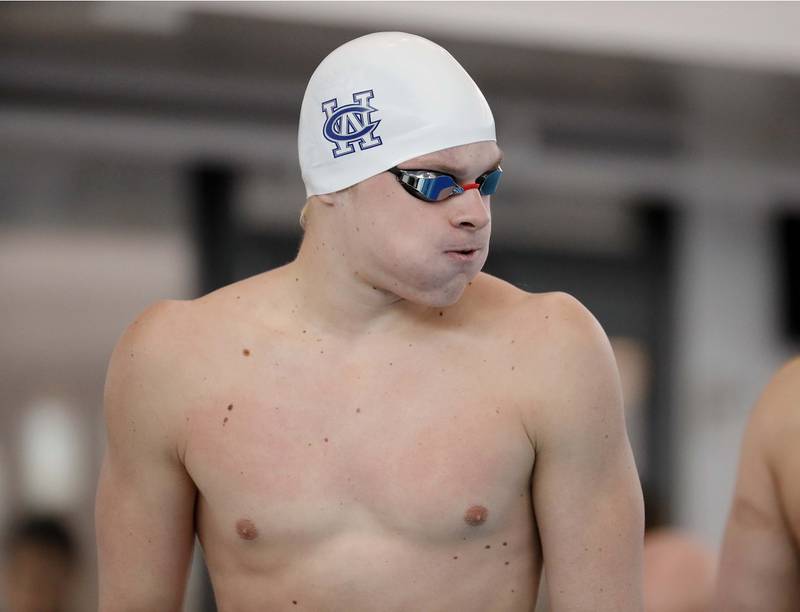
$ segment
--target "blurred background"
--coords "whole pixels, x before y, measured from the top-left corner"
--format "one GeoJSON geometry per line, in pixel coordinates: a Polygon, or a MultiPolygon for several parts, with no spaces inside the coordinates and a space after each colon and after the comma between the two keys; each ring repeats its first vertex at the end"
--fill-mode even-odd
{"type": "MultiPolygon", "coordinates": [[[[494,111],[506,172],[501,192],[493,199],[493,247],[485,270],[531,291],[567,290],[589,306],[610,335],[622,373],[629,429],[653,522],[681,527],[715,550],[720,542],[735,477],[739,443],[749,409],[776,367],[797,351],[800,331],[800,4],[795,3],[328,3],[5,3],[0,4],[0,527],[26,512],[55,514],[70,528],[77,544],[74,610],[96,608],[93,494],[105,441],[101,411],[105,367],[117,338],[138,312],[159,298],[188,298],[293,259],[300,238],[298,216],[304,197],[296,154],[296,126],[305,83],[318,62],[339,44],[370,31],[401,30],[426,36],[448,49],[477,81],[494,111]]],[[[187,610],[212,611],[213,602],[198,554],[190,583],[187,610]]]]}

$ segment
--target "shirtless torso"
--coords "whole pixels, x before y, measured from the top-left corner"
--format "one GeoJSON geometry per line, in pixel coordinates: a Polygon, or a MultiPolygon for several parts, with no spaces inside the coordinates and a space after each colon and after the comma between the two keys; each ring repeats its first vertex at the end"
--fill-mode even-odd
{"type": "Polygon", "coordinates": [[[768,385],[752,414],[744,438],[739,474],[730,515],[727,524],[720,567],[715,610],[722,612],[795,612],[800,605],[800,483],[797,476],[800,469],[800,358],[783,367],[768,385]]]}
{"type": "Polygon", "coordinates": [[[488,255],[492,196],[478,192],[474,179],[498,168],[501,152],[493,140],[438,150],[403,162],[399,168],[447,168],[470,189],[434,204],[409,195],[391,172],[380,172],[344,190],[308,198],[304,239],[297,258],[288,265],[235,284],[191,302],[162,302],[144,313],[121,338],[110,363],[105,401],[109,443],[98,490],[97,513],[101,612],[172,612],[180,609],[195,531],[201,539],[220,612],[257,612],[300,609],[328,612],[489,612],[532,610],[544,564],[553,612],[633,612],[641,609],[642,500],[625,428],[619,380],[610,344],[597,322],[577,301],[563,294],[531,295],[480,271],[488,255]]]}
{"type": "MultiPolygon", "coordinates": [[[[481,273],[455,306],[432,311],[429,317],[403,329],[339,339],[303,321],[302,306],[286,299],[285,285],[295,283],[291,265],[229,287],[193,302],[157,304],[132,325],[115,351],[108,382],[109,451],[98,500],[98,527],[108,591],[101,610],[176,610],[183,588],[175,588],[151,607],[115,607],[113,602],[167,580],[183,585],[195,525],[204,549],[220,611],[307,610],[428,610],[469,612],[532,610],[543,556],[531,501],[536,446],[559,418],[568,432],[573,395],[564,386],[596,385],[590,372],[579,372],[590,358],[569,364],[576,336],[600,329],[574,300],[560,294],[532,296],[481,273]],[[129,581],[113,582],[115,572],[126,572],[129,581]]],[[[602,599],[603,585],[593,585],[593,571],[619,553],[611,547],[636,545],[639,517],[630,496],[615,500],[611,496],[631,492],[630,456],[618,412],[600,410],[591,435],[618,482],[605,482],[607,470],[580,474],[581,460],[573,458],[572,483],[541,480],[542,494],[565,505],[560,510],[542,506],[541,512],[553,526],[591,516],[599,522],[582,525],[552,544],[566,555],[583,554],[593,561],[570,560],[587,573],[569,578],[602,599]],[[602,498],[584,478],[596,479],[602,498]],[[569,507],[596,501],[595,509],[569,507]]],[[[591,421],[593,407],[579,409],[591,421]]],[[[635,591],[635,577],[622,581],[635,591]]]]}
{"type": "MultiPolygon", "coordinates": [[[[530,476],[535,454],[520,422],[518,386],[513,384],[519,357],[512,341],[524,338],[512,329],[464,333],[466,310],[451,309],[402,334],[372,334],[355,342],[347,342],[280,316],[258,325],[230,288],[197,308],[234,308],[229,329],[208,335],[215,357],[202,366],[202,377],[217,381],[196,408],[189,410],[185,465],[200,492],[196,522],[222,608],[279,609],[290,604],[313,610],[357,610],[362,602],[381,602],[380,609],[485,610],[525,609],[534,596],[541,557],[531,519],[530,476]]],[[[491,305],[477,315],[489,321],[491,305]]]]}

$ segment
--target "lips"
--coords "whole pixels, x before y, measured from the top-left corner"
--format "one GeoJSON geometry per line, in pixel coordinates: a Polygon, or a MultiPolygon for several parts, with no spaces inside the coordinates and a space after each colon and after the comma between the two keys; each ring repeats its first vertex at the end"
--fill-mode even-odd
{"type": "Polygon", "coordinates": [[[445,255],[451,260],[461,262],[471,262],[477,260],[479,256],[478,254],[480,250],[479,248],[466,248],[462,249],[457,249],[445,251],[445,255]]]}
{"type": "Polygon", "coordinates": [[[476,251],[480,250],[480,247],[474,247],[467,246],[458,248],[449,249],[444,252],[449,253],[456,253],[468,255],[476,251]]]}

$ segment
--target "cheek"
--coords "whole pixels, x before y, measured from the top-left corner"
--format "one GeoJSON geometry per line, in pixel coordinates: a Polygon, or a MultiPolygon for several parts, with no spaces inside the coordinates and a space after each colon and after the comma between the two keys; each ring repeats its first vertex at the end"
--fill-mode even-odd
{"type": "Polygon", "coordinates": [[[418,227],[411,226],[407,221],[398,221],[397,223],[387,224],[376,227],[375,233],[369,237],[368,243],[362,243],[363,260],[368,267],[402,283],[410,283],[414,285],[424,284],[434,272],[433,251],[429,239],[422,235],[418,227]]]}
{"type": "Polygon", "coordinates": [[[360,215],[355,227],[351,229],[351,237],[374,253],[383,253],[388,256],[404,258],[414,254],[430,251],[436,239],[431,230],[432,224],[413,206],[403,206],[404,202],[387,202],[382,208],[379,202],[374,211],[365,212],[360,215]]]}
{"type": "Polygon", "coordinates": [[[428,205],[417,201],[398,189],[396,185],[388,181],[378,181],[376,176],[375,181],[360,184],[354,194],[355,206],[349,211],[346,230],[353,254],[398,272],[402,269],[416,269],[429,263],[436,249],[437,239],[435,228],[443,222],[428,205]]]}
{"type": "Polygon", "coordinates": [[[416,267],[425,259],[427,251],[423,239],[411,229],[396,224],[382,228],[382,232],[377,232],[372,238],[370,246],[371,253],[375,260],[380,261],[395,270],[412,267],[416,267]]]}
{"type": "Polygon", "coordinates": [[[381,241],[376,245],[397,260],[402,267],[415,266],[428,260],[433,256],[437,242],[435,234],[431,230],[432,224],[424,222],[426,219],[407,214],[402,216],[389,226],[385,228],[381,241]]]}

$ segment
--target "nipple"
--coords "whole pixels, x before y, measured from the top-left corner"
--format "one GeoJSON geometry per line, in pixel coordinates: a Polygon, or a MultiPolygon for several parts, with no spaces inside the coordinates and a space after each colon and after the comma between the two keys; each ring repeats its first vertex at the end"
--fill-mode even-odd
{"type": "Polygon", "coordinates": [[[255,540],[258,536],[258,531],[254,523],[248,519],[240,519],[236,524],[236,531],[240,538],[250,541],[255,540]]]}
{"type": "Polygon", "coordinates": [[[465,511],[464,520],[469,526],[478,526],[482,524],[487,520],[488,514],[488,509],[480,505],[473,505],[465,511]]]}

